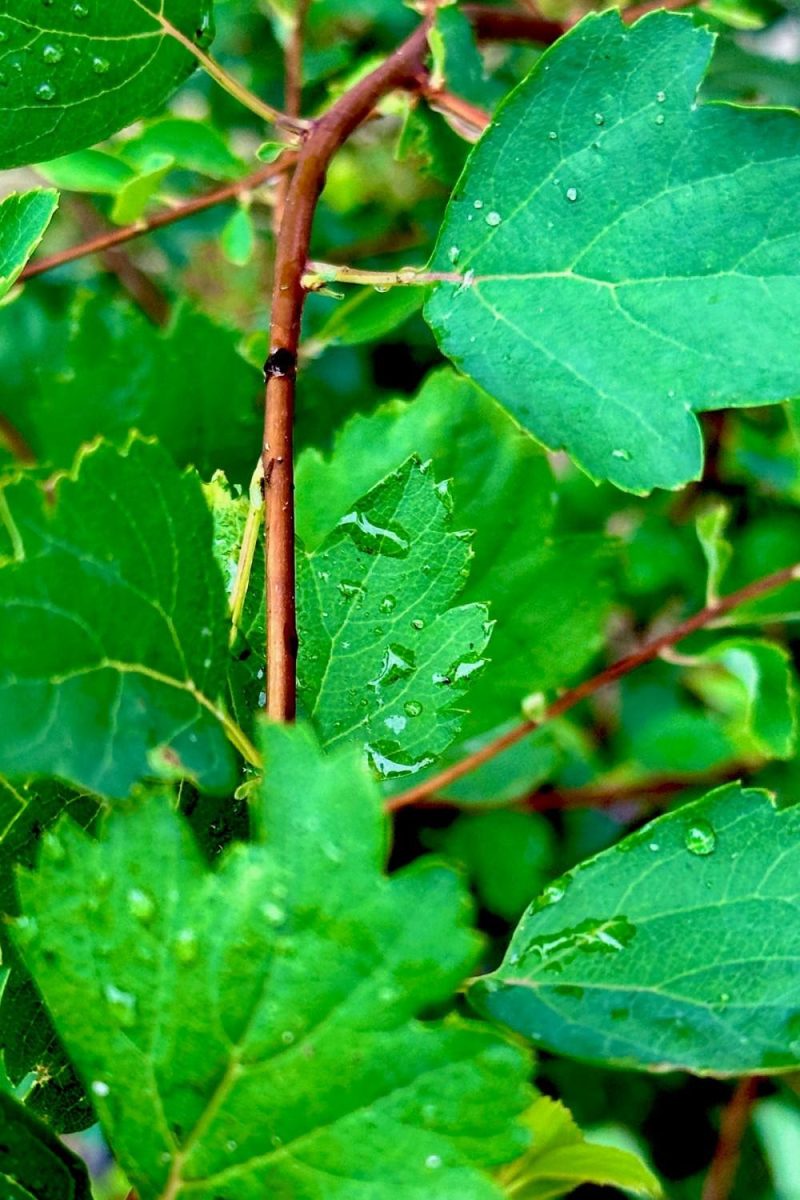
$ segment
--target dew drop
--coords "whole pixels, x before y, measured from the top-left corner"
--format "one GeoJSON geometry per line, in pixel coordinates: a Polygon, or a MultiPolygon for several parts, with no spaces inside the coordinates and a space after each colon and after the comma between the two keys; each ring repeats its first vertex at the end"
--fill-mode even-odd
{"type": "Polygon", "coordinates": [[[127,899],[128,909],[132,916],[144,924],[149,924],[155,914],[156,906],[151,896],[142,890],[137,888],[128,890],[127,899]]]}
{"type": "Polygon", "coordinates": [[[380,610],[385,613],[390,613],[395,609],[397,601],[395,595],[387,594],[380,603],[380,610]]]}
{"type": "Polygon", "coordinates": [[[578,190],[574,187],[569,187],[566,192],[566,199],[571,202],[577,201],[578,197],[578,190]]]}
{"type": "Polygon", "coordinates": [[[190,965],[196,961],[198,953],[198,943],[197,936],[194,930],[190,928],[183,928],[177,935],[175,945],[175,950],[176,956],[179,962],[184,965],[190,965]]]}
{"type": "Polygon", "coordinates": [[[81,3],[74,3],[71,10],[73,17],[78,20],[82,20],[89,16],[89,12],[85,5],[81,3]]]}
{"type": "Polygon", "coordinates": [[[404,703],[404,710],[408,717],[418,717],[423,712],[423,706],[419,701],[410,700],[404,703]]]}
{"type": "Polygon", "coordinates": [[[716,846],[716,833],[710,824],[704,820],[697,820],[690,825],[685,834],[685,846],[688,851],[697,856],[707,856],[713,853],[716,846]]]}
{"type": "Polygon", "coordinates": [[[107,984],[104,989],[104,994],[110,1009],[122,1027],[129,1028],[134,1025],[136,1018],[136,998],[130,993],[118,988],[112,984],[107,984]]]}
{"type": "Polygon", "coordinates": [[[202,49],[206,48],[210,45],[214,38],[215,33],[213,20],[210,14],[206,12],[203,16],[199,25],[195,31],[194,38],[195,44],[202,49]]]}
{"type": "Polygon", "coordinates": [[[92,69],[95,74],[102,75],[106,74],[110,68],[110,64],[108,60],[99,56],[95,56],[92,60],[92,69]]]}
{"type": "Polygon", "coordinates": [[[43,82],[36,87],[35,91],[35,95],[38,100],[47,103],[53,101],[56,95],[55,89],[51,83],[47,82],[43,82]]]}
{"type": "Polygon", "coordinates": [[[557,132],[555,131],[550,131],[548,134],[548,139],[551,140],[557,140],[558,136],[557,132]]]}
{"type": "Polygon", "coordinates": [[[656,98],[657,102],[662,103],[666,100],[666,95],[664,91],[657,91],[656,98]]]}
{"type": "Polygon", "coordinates": [[[495,211],[491,211],[485,215],[485,220],[486,224],[492,227],[498,227],[502,219],[499,213],[495,211]]]}
{"type": "Polygon", "coordinates": [[[612,457],[619,459],[626,462],[631,461],[632,455],[627,449],[621,448],[612,450],[612,457]]]}
{"type": "Polygon", "coordinates": [[[543,889],[539,902],[537,903],[537,907],[542,906],[551,906],[561,901],[564,897],[566,893],[566,887],[558,883],[552,883],[543,889]]]}
{"type": "Polygon", "coordinates": [[[90,1088],[93,1094],[99,1097],[103,1098],[108,1096],[110,1091],[109,1085],[105,1082],[101,1080],[96,1080],[91,1083],[90,1088]]]}
{"type": "Polygon", "coordinates": [[[294,1043],[295,1039],[295,1035],[292,1031],[288,1030],[284,1030],[281,1034],[281,1040],[284,1045],[290,1045],[294,1043]]]}
{"type": "Polygon", "coordinates": [[[424,619],[416,618],[411,620],[411,624],[414,629],[418,631],[422,630],[425,625],[424,619]]]}
{"type": "Polygon", "coordinates": [[[473,206],[477,211],[483,208],[483,200],[478,199],[474,201],[473,206]]]}
{"type": "Polygon", "coordinates": [[[603,114],[599,112],[594,114],[594,123],[598,126],[602,126],[605,122],[605,118],[603,114]]]}
{"type": "Polygon", "coordinates": [[[358,510],[353,510],[341,518],[337,525],[345,527],[358,548],[368,554],[382,554],[393,557],[405,557],[410,551],[410,541],[407,534],[398,526],[380,525],[373,521],[364,513],[358,510]]]}
{"type": "Polygon", "coordinates": [[[54,44],[46,44],[42,50],[42,58],[45,63],[52,64],[57,64],[62,60],[64,52],[61,46],[54,44]]]}
{"type": "Polygon", "coordinates": [[[651,852],[655,853],[660,850],[660,844],[656,842],[652,842],[648,844],[648,848],[651,852]]]}
{"type": "Polygon", "coordinates": [[[458,246],[452,245],[449,249],[448,253],[448,257],[451,264],[455,265],[457,261],[460,254],[460,250],[458,246]]]}
{"type": "Polygon", "coordinates": [[[226,1151],[229,1153],[234,1153],[238,1147],[238,1143],[233,1139],[228,1139],[225,1144],[226,1151]]]}
{"type": "Polygon", "coordinates": [[[440,1156],[435,1154],[429,1154],[425,1160],[425,1166],[429,1169],[439,1169],[442,1165],[442,1160],[440,1156]]]}

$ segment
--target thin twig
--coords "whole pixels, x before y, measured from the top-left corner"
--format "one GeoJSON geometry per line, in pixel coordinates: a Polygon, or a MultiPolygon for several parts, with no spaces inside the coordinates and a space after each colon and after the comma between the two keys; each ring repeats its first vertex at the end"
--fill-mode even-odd
{"type": "Polygon", "coordinates": [[[708,625],[716,619],[745,603],[800,578],[800,562],[753,582],[705,607],[675,627],[649,642],[636,651],[621,658],[591,678],[566,691],[551,704],[539,719],[524,721],[480,749],[411,788],[389,799],[386,805],[387,811],[394,811],[416,803],[438,793],[518,742],[542,725],[562,715],[609,684],[657,658],[664,649],[675,644],[708,625]]]}
{"type": "Polygon", "coordinates": [[[58,253],[35,260],[27,265],[20,276],[20,280],[30,279],[84,257],[105,252],[139,237],[177,223],[216,206],[238,198],[242,193],[254,190],[280,176],[297,161],[297,153],[288,150],[278,161],[260,168],[246,177],[179,204],[169,209],[129,225],[107,231],[58,253]]]}
{"type": "Polygon", "coordinates": [[[445,116],[454,131],[466,140],[472,142],[476,142],[491,122],[490,114],[483,109],[463,99],[443,88],[430,88],[423,86],[421,90],[431,108],[445,116]]]}
{"type": "Polygon", "coordinates": [[[731,1194],[737,1173],[741,1152],[741,1145],[749,1123],[753,1106],[758,1094],[760,1082],[758,1076],[747,1076],[739,1079],[728,1103],[722,1112],[718,1142],[702,1192],[702,1200],[727,1200],[731,1194]]]}
{"type": "Polygon", "coordinates": [[[288,192],[277,248],[269,350],[265,371],[267,379],[264,444],[264,474],[266,490],[267,569],[266,573],[268,714],[275,720],[293,720],[296,706],[296,663],[297,651],[294,538],[293,430],[296,368],[301,319],[306,293],[303,282],[315,210],[330,160],[355,129],[369,117],[377,101],[399,86],[412,86],[424,63],[430,22],[428,18],[374,71],[360,80],[321,116],[301,149],[288,192]]]}
{"type": "Polygon", "coordinates": [[[512,9],[504,9],[476,4],[466,4],[463,10],[471,22],[477,38],[486,41],[532,41],[547,45],[557,40],[564,33],[564,26],[560,23],[532,14],[512,9]]]}
{"type": "MultiPolygon", "coordinates": [[[[290,118],[300,118],[302,110],[303,66],[303,55],[305,24],[310,0],[295,0],[295,4],[290,33],[287,39],[284,51],[284,68],[285,72],[284,93],[284,105],[286,113],[290,118]]],[[[289,185],[289,176],[283,176],[276,188],[273,215],[273,231],[278,235],[282,221],[286,197],[289,185]]]]}

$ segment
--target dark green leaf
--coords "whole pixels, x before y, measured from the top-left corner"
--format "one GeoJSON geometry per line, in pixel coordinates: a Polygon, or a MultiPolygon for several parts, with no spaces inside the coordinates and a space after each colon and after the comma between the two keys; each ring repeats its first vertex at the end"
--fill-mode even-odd
{"type": "Polygon", "coordinates": [[[501,968],[474,984],[469,995],[477,1008],[559,1054],[626,1067],[688,1070],[703,1074],[734,1075],[791,1070],[800,1063],[800,1011],[795,984],[800,953],[800,927],[795,917],[800,897],[800,806],[778,810],[766,794],[732,785],[654,821],[617,846],[584,863],[547,888],[522,919],[501,968]]]}
{"type": "Polygon", "coordinates": [[[212,34],[212,0],[113,0],[62,0],[57,5],[35,0],[0,0],[0,169],[52,158],[92,145],[160,106],[195,67],[195,59],[165,28],[169,24],[200,45],[207,46],[212,34]]]}
{"type": "Polygon", "coordinates": [[[701,474],[702,447],[696,411],[785,400],[800,390],[798,341],[784,336],[786,316],[800,301],[797,224],[790,201],[800,182],[800,119],[792,113],[695,104],[713,42],[712,34],[681,14],[654,12],[627,28],[616,12],[590,16],[542,56],[528,79],[512,93],[470,158],[447,213],[431,266],[461,279],[437,285],[426,311],[443,349],[547,445],[566,449],[589,475],[635,492],[680,485],[701,474]]]}

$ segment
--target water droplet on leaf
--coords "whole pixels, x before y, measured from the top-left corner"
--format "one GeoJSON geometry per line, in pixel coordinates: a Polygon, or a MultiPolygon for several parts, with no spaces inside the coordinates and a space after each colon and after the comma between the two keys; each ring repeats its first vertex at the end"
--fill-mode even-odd
{"type": "Polygon", "coordinates": [[[706,820],[697,820],[690,825],[685,834],[685,846],[688,851],[697,856],[707,856],[713,853],[716,846],[716,834],[712,826],[706,820]]]}

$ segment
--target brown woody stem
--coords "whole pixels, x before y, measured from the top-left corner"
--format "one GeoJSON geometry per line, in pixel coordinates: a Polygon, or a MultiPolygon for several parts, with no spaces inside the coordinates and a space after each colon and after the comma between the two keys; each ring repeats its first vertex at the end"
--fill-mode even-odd
{"type": "Polygon", "coordinates": [[[37,259],[27,265],[19,279],[26,280],[93,254],[101,254],[141,236],[177,223],[218,205],[234,200],[242,194],[255,189],[282,175],[296,161],[297,155],[293,152],[287,152],[276,162],[265,166],[243,178],[130,225],[110,230],[53,255],[37,259]]]}
{"type": "Polygon", "coordinates": [[[266,499],[267,568],[266,579],[267,635],[267,712],[273,719],[286,721],[294,718],[296,706],[296,662],[297,652],[294,531],[293,432],[296,369],[301,319],[306,293],[303,282],[315,210],[332,157],[354,130],[369,117],[376,103],[389,92],[401,86],[413,86],[427,53],[428,19],[378,68],[355,84],[314,125],[298,156],[297,165],[288,189],[277,247],[269,352],[265,370],[267,381],[263,456],[266,499]]]}
{"type": "Polygon", "coordinates": [[[741,1145],[749,1123],[753,1105],[758,1096],[759,1078],[754,1076],[747,1076],[739,1080],[728,1103],[722,1113],[718,1143],[702,1192],[702,1200],[728,1200],[734,1185],[741,1153],[741,1145]]]}
{"type": "Polygon", "coordinates": [[[394,811],[430,798],[515,744],[544,724],[562,715],[609,684],[657,658],[664,649],[672,646],[743,604],[800,578],[800,562],[757,580],[705,607],[672,629],[647,643],[638,650],[618,660],[597,674],[565,692],[550,704],[539,719],[524,721],[472,754],[417,785],[389,799],[386,805],[387,811],[394,811]]]}

